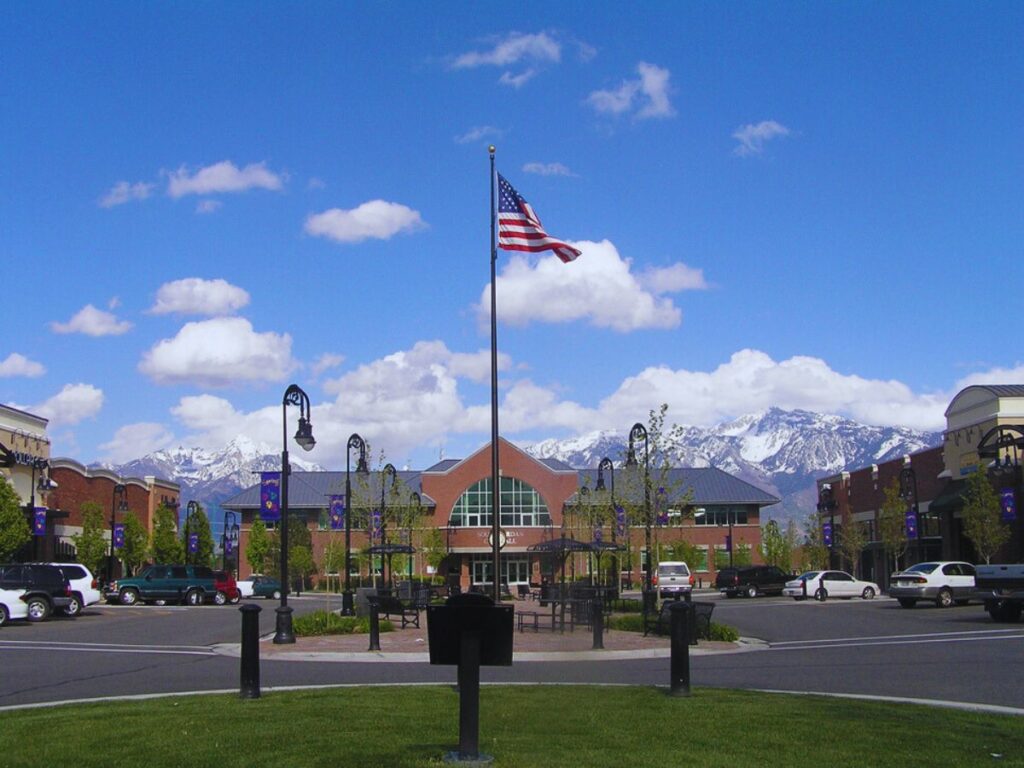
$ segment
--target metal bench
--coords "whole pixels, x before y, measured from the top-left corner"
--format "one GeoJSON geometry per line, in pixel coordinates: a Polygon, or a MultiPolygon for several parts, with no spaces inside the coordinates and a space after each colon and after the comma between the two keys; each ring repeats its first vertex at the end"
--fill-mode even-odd
{"type": "MultiPolygon", "coordinates": [[[[703,602],[690,602],[693,619],[691,629],[690,645],[696,645],[698,638],[710,639],[711,618],[715,603],[703,602]]],[[[671,607],[675,601],[664,601],[658,613],[645,615],[643,633],[645,637],[650,633],[661,635],[667,635],[671,633],[671,607]]]]}
{"type": "Polygon", "coordinates": [[[400,618],[401,622],[401,628],[403,629],[410,625],[418,629],[420,627],[419,620],[419,610],[414,607],[408,606],[395,597],[391,596],[380,596],[375,599],[371,597],[371,602],[376,604],[378,613],[385,616],[390,619],[393,616],[400,618]]]}

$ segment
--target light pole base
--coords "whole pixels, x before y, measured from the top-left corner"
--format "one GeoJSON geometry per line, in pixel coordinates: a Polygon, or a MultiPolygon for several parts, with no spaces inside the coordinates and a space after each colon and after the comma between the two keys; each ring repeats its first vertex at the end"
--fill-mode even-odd
{"type": "Polygon", "coordinates": [[[342,604],[341,615],[346,616],[353,616],[355,613],[354,608],[353,593],[350,591],[345,591],[342,595],[342,604]]]}
{"type": "Polygon", "coordinates": [[[275,644],[294,644],[296,641],[293,630],[292,619],[293,608],[289,606],[280,606],[276,608],[276,632],[272,642],[275,644]]]}

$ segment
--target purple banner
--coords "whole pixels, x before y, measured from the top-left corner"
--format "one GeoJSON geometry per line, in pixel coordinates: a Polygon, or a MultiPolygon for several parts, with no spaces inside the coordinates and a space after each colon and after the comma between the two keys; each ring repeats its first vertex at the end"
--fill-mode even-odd
{"type": "Polygon", "coordinates": [[[229,538],[224,540],[224,554],[230,556],[233,551],[233,540],[229,538]]]}
{"type": "Polygon", "coordinates": [[[917,515],[913,509],[909,508],[905,514],[905,527],[907,539],[914,540],[918,539],[917,515]]]}
{"type": "Polygon", "coordinates": [[[615,509],[616,515],[616,520],[617,536],[624,536],[626,529],[626,520],[624,508],[621,506],[617,505],[615,509]]]}
{"type": "Polygon", "coordinates": [[[822,527],[823,539],[824,544],[827,548],[831,548],[833,543],[833,531],[831,522],[825,522],[822,527]]]}
{"type": "Polygon", "coordinates": [[[599,544],[603,542],[603,529],[599,526],[595,526],[593,533],[593,541],[599,544]]]}
{"type": "Polygon", "coordinates": [[[1015,493],[1013,489],[1004,489],[1000,491],[1001,513],[1001,518],[1003,522],[1012,522],[1016,520],[1015,497],[1015,493]]]}
{"type": "Polygon", "coordinates": [[[338,530],[344,528],[345,512],[345,497],[342,495],[332,495],[330,498],[329,510],[330,522],[330,530],[338,530]]]}
{"type": "Polygon", "coordinates": [[[374,542],[381,537],[382,531],[382,526],[381,513],[379,509],[374,509],[372,513],[372,530],[371,537],[374,542]]]}
{"type": "Polygon", "coordinates": [[[125,525],[122,523],[118,523],[114,525],[113,534],[113,541],[115,549],[120,549],[124,547],[125,539],[125,525]]]}
{"type": "Polygon", "coordinates": [[[732,535],[728,534],[726,536],[726,551],[731,553],[733,546],[732,535]]]}
{"type": "Polygon", "coordinates": [[[188,552],[193,554],[198,552],[199,544],[199,535],[196,533],[191,533],[188,537],[188,552]]]}
{"type": "Polygon", "coordinates": [[[33,536],[45,536],[46,532],[46,521],[47,507],[36,507],[34,511],[33,524],[33,536]]]}
{"type": "Polygon", "coordinates": [[[265,522],[275,522],[280,520],[280,472],[262,472],[261,476],[260,499],[260,517],[265,522]]]}

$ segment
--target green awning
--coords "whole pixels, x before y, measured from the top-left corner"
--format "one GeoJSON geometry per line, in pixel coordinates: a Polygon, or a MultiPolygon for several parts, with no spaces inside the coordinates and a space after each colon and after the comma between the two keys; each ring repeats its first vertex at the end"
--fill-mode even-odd
{"type": "Polygon", "coordinates": [[[934,500],[929,504],[929,512],[943,513],[960,511],[964,505],[964,494],[967,484],[965,480],[949,480],[934,500]]]}

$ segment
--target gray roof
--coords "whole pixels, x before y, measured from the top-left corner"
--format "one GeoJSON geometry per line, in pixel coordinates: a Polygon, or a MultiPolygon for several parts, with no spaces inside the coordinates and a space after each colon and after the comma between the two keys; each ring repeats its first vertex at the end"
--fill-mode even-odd
{"type": "MultiPolygon", "coordinates": [[[[685,498],[688,492],[693,494],[688,503],[695,506],[710,505],[737,504],[768,506],[780,502],[779,498],[760,489],[755,486],[714,467],[702,468],[680,468],[665,470],[666,492],[670,503],[685,498]]],[[[622,467],[614,469],[616,498],[638,503],[642,501],[642,467],[622,467]]],[[[579,470],[579,486],[591,488],[591,493],[596,486],[597,469],[579,470]]],[[[604,473],[605,488],[611,490],[611,473],[604,473]]],[[[651,472],[652,485],[658,483],[660,472],[651,472]]],[[[578,501],[579,494],[575,494],[567,503],[574,503],[578,501]]]]}
{"type": "MultiPolygon", "coordinates": [[[[288,505],[290,509],[309,508],[319,509],[328,507],[328,497],[332,495],[344,495],[346,476],[345,471],[302,472],[293,470],[289,476],[288,505]]],[[[351,479],[353,500],[356,506],[371,506],[379,502],[381,494],[381,471],[372,472],[364,478],[352,470],[351,479]]],[[[260,500],[260,484],[256,483],[219,505],[226,510],[258,509],[260,500]]],[[[408,491],[420,493],[423,507],[435,507],[437,502],[421,491],[421,471],[397,471],[397,476],[408,491]]]]}

